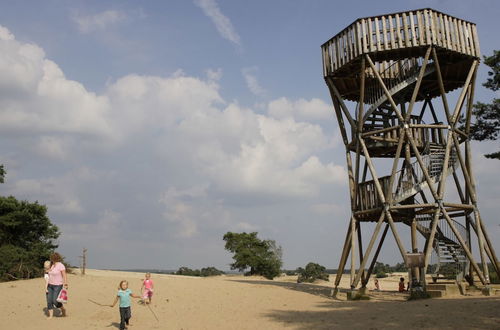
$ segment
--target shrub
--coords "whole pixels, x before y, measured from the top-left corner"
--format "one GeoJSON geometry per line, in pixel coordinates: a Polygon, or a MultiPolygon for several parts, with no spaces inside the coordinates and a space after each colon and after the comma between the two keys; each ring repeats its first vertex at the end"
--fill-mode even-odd
{"type": "Polygon", "coordinates": [[[175,275],[194,276],[205,277],[212,276],[216,276],[224,274],[224,272],[219,270],[214,267],[210,267],[202,268],[201,270],[197,269],[191,269],[187,267],[180,267],[178,271],[174,273],[175,275]]]}
{"type": "Polygon", "coordinates": [[[386,272],[381,271],[380,271],[376,273],[376,278],[385,278],[389,276],[385,273],[386,272]]]}
{"type": "Polygon", "coordinates": [[[299,275],[297,281],[298,283],[307,282],[311,283],[319,279],[327,281],[329,280],[329,274],[326,273],[326,268],[316,263],[311,262],[306,265],[305,269],[304,269],[300,267],[296,270],[299,275]]]}

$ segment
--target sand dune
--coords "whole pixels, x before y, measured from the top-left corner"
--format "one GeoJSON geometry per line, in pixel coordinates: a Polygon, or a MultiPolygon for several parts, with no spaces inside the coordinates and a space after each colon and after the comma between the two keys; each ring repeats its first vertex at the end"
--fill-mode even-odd
{"type": "MultiPolygon", "coordinates": [[[[317,329],[349,328],[370,329],[403,328],[466,329],[477,328],[500,329],[500,297],[467,297],[448,299],[432,299],[407,302],[404,294],[394,292],[397,286],[397,276],[380,281],[384,292],[372,293],[370,301],[346,301],[344,292],[336,299],[329,298],[332,282],[323,282],[319,284],[297,284],[294,277],[284,277],[271,281],[260,278],[249,278],[241,276],[227,276],[203,278],[153,274],[155,293],[151,310],[134,299],[132,307],[132,329],[317,329]]],[[[43,279],[0,283],[0,288],[4,296],[0,301],[0,329],[117,329],[119,321],[118,309],[99,305],[112,303],[119,281],[123,279],[128,280],[133,291],[138,294],[144,274],[124,272],[89,270],[85,276],[69,275],[69,287],[68,318],[57,317],[48,321],[44,315],[45,299],[43,291],[43,279]]],[[[347,288],[348,275],[342,285],[347,288]]]]}

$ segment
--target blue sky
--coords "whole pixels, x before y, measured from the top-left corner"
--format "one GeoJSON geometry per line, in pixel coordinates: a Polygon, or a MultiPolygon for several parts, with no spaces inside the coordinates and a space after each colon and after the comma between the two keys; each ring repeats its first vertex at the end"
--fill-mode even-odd
{"type": "MultiPolygon", "coordinates": [[[[294,268],[312,261],[336,268],[348,218],[345,162],[328,91],[322,77],[320,45],[357,18],[404,10],[430,7],[477,23],[483,55],[498,47],[497,20],[500,4],[496,1],[270,1],[174,0],[170,1],[0,1],[0,123],[1,127],[0,158],[8,170],[7,182],[0,187],[3,193],[48,204],[50,218],[61,228],[60,249],[75,264],[83,246],[89,248],[90,268],[165,268],[217,266],[226,270],[232,258],[223,249],[222,235],[227,231],[258,231],[263,238],[275,239],[284,249],[285,268],[294,268]]],[[[498,219],[492,216],[498,211],[500,182],[496,173],[498,164],[484,159],[481,154],[498,147],[498,142],[474,145],[481,211],[498,251],[500,247],[498,219]]],[[[391,241],[381,255],[388,264],[400,261],[391,241]]],[[[476,98],[487,101],[494,95],[478,85],[476,98]]],[[[478,83],[485,80],[487,68],[481,65],[478,83]]]]}

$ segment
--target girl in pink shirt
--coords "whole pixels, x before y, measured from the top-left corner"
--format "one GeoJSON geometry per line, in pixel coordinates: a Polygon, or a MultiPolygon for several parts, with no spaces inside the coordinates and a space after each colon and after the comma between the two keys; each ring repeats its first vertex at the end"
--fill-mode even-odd
{"type": "Polygon", "coordinates": [[[143,299],[145,303],[149,303],[150,305],[152,298],[154,285],[152,280],[151,279],[151,275],[148,271],[145,276],[146,277],[143,282],[141,289],[141,290],[143,294],[143,299]]]}
{"type": "Polygon", "coordinates": [[[66,311],[61,302],[57,302],[57,298],[59,294],[63,287],[68,288],[67,279],[66,269],[62,261],[61,255],[57,253],[53,253],[50,258],[52,265],[48,272],[49,280],[48,278],[47,293],[47,301],[48,317],[50,320],[53,316],[53,309],[58,307],[61,311],[62,316],[66,316],[66,311]]]}

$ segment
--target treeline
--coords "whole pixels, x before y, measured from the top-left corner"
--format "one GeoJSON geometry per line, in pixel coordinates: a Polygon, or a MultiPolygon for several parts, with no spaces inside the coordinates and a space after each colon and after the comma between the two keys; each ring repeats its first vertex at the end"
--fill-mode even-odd
{"type": "Polygon", "coordinates": [[[180,267],[177,271],[172,274],[178,275],[191,276],[206,277],[213,276],[217,276],[225,274],[224,272],[214,267],[208,267],[200,269],[191,269],[187,267],[180,267]]]}

